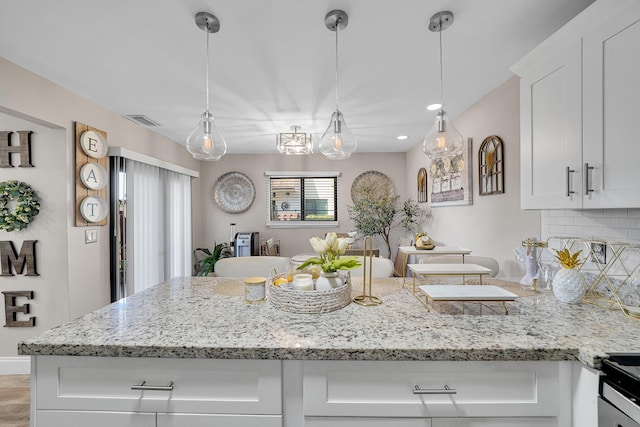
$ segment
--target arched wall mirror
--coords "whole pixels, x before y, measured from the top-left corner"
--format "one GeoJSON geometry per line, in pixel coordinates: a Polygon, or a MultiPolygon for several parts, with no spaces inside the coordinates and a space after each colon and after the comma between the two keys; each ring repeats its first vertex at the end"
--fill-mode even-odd
{"type": "Polygon", "coordinates": [[[417,175],[417,202],[422,203],[427,202],[427,172],[425,168],[420,168],[417,175]]]}
{"type": "Polygon", "coordinates": [[[500,194],[504,193],[504,173],[503,150],[503,143],[499,136],[493,135],[484,139],[479,149],[478,155],[479,175],[479,195],[487,195],[500,194]]]}

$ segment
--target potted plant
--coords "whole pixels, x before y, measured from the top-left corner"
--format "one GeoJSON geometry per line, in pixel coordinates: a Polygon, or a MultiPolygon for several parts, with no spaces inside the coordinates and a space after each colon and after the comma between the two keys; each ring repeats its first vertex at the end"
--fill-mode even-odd
{"type": "Polygon", "coordinates": [[[215,265],[217,261],[223,258],[231,257],[232,255],[231,249],[227,243],[216,244],[214,240],[214,245],[212,251],[207,248],[197,248],[194,252],[196,257],[204,255],[203,257],[196,262],[195,266],[196,276],[206,276],[215,271],[215,265]]]}
{"type": "MultiPolygon", "coordinates": [[[[339,286],[343,283],[342,278],[339,273],[339,270],[348,270],[353,269],[361,265],[357,256],[343,256],[348,244],[347,238],[338,238],[335,232],[328,232],[324,240],[318,237],[311,237],[310,242],[311,246],[318,255],[317,257],[311,257],[297,268],[301,270],[311,265],[318,265],[321,269],[321,277],[326,279],[329,288],[334,288],[339,286]]],[[[317,283],[322,280],[319,277],[316,282],[316,289],[321,288],[317,283]]]]}
{"type": "Polygon", "coordinates": [[[412,232],[420,227],[423,221],[431,216],[430,212],[424,211],[417,202],[411,199],[406,200],[403,204],[402,209],[398,207],[399,196],[385,196],[380,198],[370,191],[363,191],[360,197],[354,201],[354,206],[348,206],[350,218],[354,223],[354,227],[358,233],[364,236],[369,236],[380,235],[385,243],[389,254],[391,254],[390,236],[391,230],[397,222],[407,231],[412,232]]]}

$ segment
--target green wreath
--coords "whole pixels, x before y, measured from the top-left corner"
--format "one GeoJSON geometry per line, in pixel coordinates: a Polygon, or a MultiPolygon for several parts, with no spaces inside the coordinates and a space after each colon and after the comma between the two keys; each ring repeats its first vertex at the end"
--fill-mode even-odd
{"type": "Polygon", "coordinates": [[[39,213],[40,206],[36,192],[30,186],[23,182],[12,180],[10,181],[0,182],[0,230],[10,231],[25,229],[31,222],[33,217],[39,213]],[[11,213],[6,205],[10,202],[15,200],[17,203],[15,208],[11,213]]]}

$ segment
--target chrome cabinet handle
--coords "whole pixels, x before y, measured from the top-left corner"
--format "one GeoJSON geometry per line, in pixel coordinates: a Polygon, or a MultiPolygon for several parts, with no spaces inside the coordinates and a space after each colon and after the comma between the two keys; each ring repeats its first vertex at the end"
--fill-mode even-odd
{"type": "Polygon", "coordinates": [[[585,182],[585,195],[590,195],[588,194],[594,191],[591,187],[590,189],[589,171],[593,170],[594,168],[593,166],[589,166],[589,162],[584,164],[585,182]]]}
{"type": "Polygon", "coordinates": [[[434,395],[443,394],[450,395],[457,394],[457,390],[451,388],[447,385],[443,385],[445,386],[441,389],[421,389],[419,385],[415,385],[413,390],[413,394],[417,394],[420,395],[425,394],[434,395]]]}
{"type": "Polygon", "coordinates": [[[575,172],[576,171],[567,166],[566,169],[566,190],[567,188],[566,196],[569,197],[573,194],[576,192],[572,190],[571,189],[571,173],[575,172]]]}
{"type": "Polygon", "coordinates": [[[172,391],[173,389],[173,381],[170,381],[166,386],[150,385],[146,385],[146,381],[143,381],[139,383],[139,384],[131,386],[131,390],[144,390],[165,391],[172,391]]]}

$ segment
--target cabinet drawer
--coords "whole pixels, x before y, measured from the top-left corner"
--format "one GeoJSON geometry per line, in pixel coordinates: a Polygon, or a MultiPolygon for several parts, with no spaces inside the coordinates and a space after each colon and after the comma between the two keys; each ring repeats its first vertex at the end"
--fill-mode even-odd
{"type": "Polygon", "coordinates": [[[104,410],[111,411],[213,413],[230,414],[281,414],[281,362],[267,360],[164,359],[37,356],[36,361],[37,376],[36,399],[36,409],[104,410]],[[143,382],[143,387],[135,388],[143,382]]]}
{"type": "Polygon", "coordinates": [[[35,420],[38,427],[85,427],[89,426],[94,427],[156,427],[156,414],[148,413],[101,412],[99,411],[37,411],[35,420]]]}
{"type": "Polygon", "coordinates": [[[282,417],[277,415],[222,415],[200,414],[157,414],[157,427],[213,427],[217,426],[224,427],[282,427],[282,417]]]}
{"type": "Polygon", "coordinates": [[[442,418],[440,419],[434,419],[433,422],[432,427],[561,427],[556,418],[485,418],[463,419],[459,418],[453,419],[442,418]]]}
{"type": "Polygon", "coordinates": [[[432,427],[432,420],[425,418],[379,418],[357,417],[306,417],[304,427],[391,427],[432,427]]]}
{"type": "Polygon", "coordinates": [[[310,416],[457,417],[524,417],[528,416],[551,417],[557,416],[559,412],[569,410],[571,404],[565,396],[570,396],[571,367],[569,362],[345,362],[310,361],[304,363],[303,393],[304,399],[304,415],[310,416]],[[435,394],[417,394],[416,388],[435,394]],[[560,402],[561,395],[566,402],[560,402]]]}

